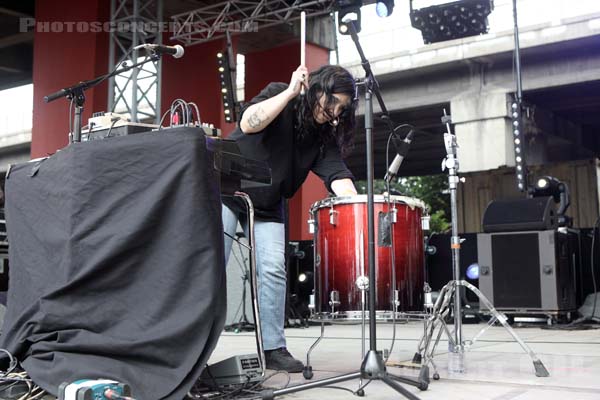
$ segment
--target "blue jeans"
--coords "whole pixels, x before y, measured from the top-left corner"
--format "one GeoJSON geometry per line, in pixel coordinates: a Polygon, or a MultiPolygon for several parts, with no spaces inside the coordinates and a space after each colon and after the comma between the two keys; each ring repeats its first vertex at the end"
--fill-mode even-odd
{"type": "MultiPolygon", "coordinates": [[[[285,242],[285,232],[283,223],[259,221],[255,219],[254,230],[255,248],[258,282],[258,299],[264,350],[271,350],[286,346],[284,331],[285,305],[286,293],[285,242]]],[[[243,214],[239,215],[223,204],[222,213],[224,231],[234,237],[239,220],[248,238],[248,229],[247,216],[243,214]]],[[[229,236],[225,235],[225,263],[228,261],[233,241],[229,236]]]]}

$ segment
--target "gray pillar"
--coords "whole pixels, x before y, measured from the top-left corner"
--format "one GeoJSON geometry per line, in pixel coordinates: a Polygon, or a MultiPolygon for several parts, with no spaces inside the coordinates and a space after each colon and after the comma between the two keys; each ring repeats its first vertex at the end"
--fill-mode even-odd
{"type": "Polygon", "coordinates": [[[495,169],[504,166],[514,167],[515,161],[511,124],[509,109],[511,98],[505,89],[498,89],[493,91],[479,92],[465,92],[451,99],[451,112],[459,147],[458,154],[460,165],[460,173],[471,172],[495,169]]]}

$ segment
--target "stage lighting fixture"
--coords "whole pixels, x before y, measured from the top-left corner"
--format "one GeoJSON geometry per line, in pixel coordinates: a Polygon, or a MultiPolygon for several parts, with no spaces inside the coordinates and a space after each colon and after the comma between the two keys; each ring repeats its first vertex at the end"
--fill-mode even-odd
{"type": "Polygon", "coordinates": [[[530,188],[529,193],[532,197],[552,197],[555,203],[559,204],[556,213],[558,217],[558,226],[570,226],[572,219],[565,214],[570,204],[570,191],[567,184],[552,176],[542,176],[536,180],[532,188],[530,188]]]}
{"type": "Polygon", "coordinates": [[[423,42],[427,44],[484,34],[488,32],[489,26],[487,17],[492,11],[494,7],[493,0],[464,0],[430,6],[419,9],[413,9],[413,0],[410,0],[410,11],[411,25],[422,32],[423,42]]]}
{"type": "Polygon", "coordinates": [[[361,14],[362,0],[340,0],[337,2],[338,12],[338,29],[340,34],[346,35],[350,35],[350,29],[349,25],[353,24],[355,29],[357,33],[361,31],[361,14]]]}
{"type": "Polygon", "coordinates": [[[225,122],[231,123],[236,121],[236,111],[235,90],[233,82],[233,76],[229,58],[226,53],[219,52],[217,55],[219,80],[221,88],[221,94],[224,110],[225,122]]]}
{"type": "Polygon", "coordinates": [[[537,179],[533,187],[530,191],[533,197],[539,197],[552,196],[556,202],[560,202],[560,193],[564,191],[564,185],[561,181],[554,177],[550,176],[544,176],[537,179]]]}
{"type": "Polygon", "coordinates": [[[512,133],[515,157],[515,165],[517,181],[517,186],[519,191],[524,192],[528,190],[527,179],[527,167],[525,162],[524,141],[522,125],[522,117],[521,108],[519,105],[518,101],[513,101],[510,106],[511,121],[512,133]]]}
{"type": "Polygon", "coordinates": [[[479,278],[479,265],[476,263],[472,263],[474,264],[469,265],[466,270],[466,277],[471,280],[478,280],[479,278]]]}
{"type": "Polygon", "coordinates": [[[296,287],[297,293],[301,298],[307,298],[312,292],[314,285],[313,273],[309,271],[298,274],[298,278],[297,276],[298,283],[296,287]]]}
{"type": "Polygon", "coordinates": [[[394,4],[394,0],[378,0],[376,4],[376,12],[379,17],[386,17],[390,16],[393,12],[394,4]]]}

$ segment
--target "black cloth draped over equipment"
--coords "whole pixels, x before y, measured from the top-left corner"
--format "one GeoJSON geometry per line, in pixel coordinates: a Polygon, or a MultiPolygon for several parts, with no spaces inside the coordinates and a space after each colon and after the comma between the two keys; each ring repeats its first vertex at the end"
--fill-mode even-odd
{"type": "Polygon", "coordinates": [[[204,135],[192,127],[153,133],[144,133],[90,142],[74,143],[46,159],[12,166],[6,180],[6,211],[11,263],[8,306],[0,345],[15,355],[35,382],[55,395],[59,384],[80,379],[112,379],[129,384],[135,398],[181,400],[199,376],[215,346],[225,321],[226,293],[219,182],[204,135]]]}

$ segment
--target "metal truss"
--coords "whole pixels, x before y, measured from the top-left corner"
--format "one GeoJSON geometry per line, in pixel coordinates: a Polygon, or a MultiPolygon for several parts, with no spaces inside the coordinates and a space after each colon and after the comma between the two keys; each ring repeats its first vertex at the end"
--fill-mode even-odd
{"type": "MultiPolygon", "coordinates": [[[[162,44],[161,26],[163,5],[161,0],[111,0],[111,26],[109,48],[109,71],[121,66],[125,61],[129,66],[148,57],[144,50],[136,50],[135,47],[144,43],[162,44]]],[[[142,68],[132,70],[109,79],[108,105],[109,111],[115,111],[129,114],[131,121],[147,121],[152,118],[156,124],[160,118],[161,60],[145,64],[142,68]]]]}
{"type": "Polygon", "coordinates": [[[252,32],[298,19],[301,12],[305,11],[307,17],[329,14],[334,10],[337,0],[314,0],[310,1],[294,0],[229,0],[224,2],[206,6],[192,11],[172,16],[174,33],[169,39],[181,42],[188,46],[205,42],[225,37],[227,31],[233,34],[252,32]]]}

